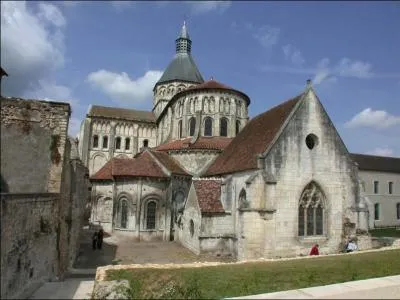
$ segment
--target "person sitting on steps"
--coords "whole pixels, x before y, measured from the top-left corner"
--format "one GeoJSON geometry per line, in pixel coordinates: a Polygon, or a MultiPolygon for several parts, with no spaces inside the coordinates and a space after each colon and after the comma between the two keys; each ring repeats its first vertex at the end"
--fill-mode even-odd
{"type": "Polygon", "coordinates": [[[310,256],[315,255],[319,255],[319,246],[320,245],[316,244],[311,248],[310,254],[309,254],[310,256]]]}

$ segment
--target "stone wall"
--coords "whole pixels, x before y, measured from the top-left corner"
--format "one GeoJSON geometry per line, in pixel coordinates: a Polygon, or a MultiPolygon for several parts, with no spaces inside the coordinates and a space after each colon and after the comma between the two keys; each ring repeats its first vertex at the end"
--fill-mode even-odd
{"type": "Polygon", "coordinates": [[[220,153],[216,152],[196,150],[192,151],[170,151],[170,156],[174,159],[189,173],[195,176],[201,175],[209,166],[215,159],[220,153]]]}
{"type": "Polygon", "coordinates": [[[124,232],[137,239],[146,241],[151,240],[168,240],[170,231],[170,220],[168,220],[167,205],[167,200],[169,196],[170,184],[170,180],[163,180],[147,178],[118,178],[115,182],[109,181],[92,181],[93,186],[91,198],[92,204],[92,209],[91,222],[98,225],[102,226],[105,231],[110,233],[115,230],[124,232]],[[146,224],[147,204],[153,200],[156,204],[156,220],[154,229],[148,229],[146,224]],[[126,201],[127,213],[126,224],[122,222],[122,202],[126,201]]]}
{"type": "Polygon", "coordinates": [[[68,122],[70,114],[70,105],[65,103],[25,100],[17,98],[5,98],[1,97],[1,170],[2,192],[15,193],[60,192],[61,178],[61,174],[64,161],[65,144],[67,137],[68,122]]]}
{"type": "Polygon", "coordinates": [[[1,298],[17,298],[29,287],[44,281],[54,280],[58,272],[58,247],[56,247],[59,238],[58,231],[58,202],[60,201],[59,194],[53,194],[46,193],[37,195],[27,194],[1,194],[1,281],[1,298]]]}
{"type": "Polygon", "coordinates": [[[1,220],[2,240],[2,276],[1,280],[2,296],[16,297],[36,283],[47,280],[62,279],[75,258],[78,247],[79,232],[82,228],[82,219],[88,191],[87,169],[81,164],[76,149],[72,150],[75,159],[71,160],[71,146],[77,146],[66,137],[70,112],[69,104],[13,98],[1,98],[1,178],[2,216],[1,220]]]}

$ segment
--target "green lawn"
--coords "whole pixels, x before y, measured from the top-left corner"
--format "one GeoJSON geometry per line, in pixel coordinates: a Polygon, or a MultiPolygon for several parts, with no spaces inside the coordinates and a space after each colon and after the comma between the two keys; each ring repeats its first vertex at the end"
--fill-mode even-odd
{"type": "Polygon", "coordinates": [[[395,228],[381,228],[377,229],[369,230],[369,233],[374,237],[399,237],[400,239],[400,230],[395,228]]]}
{"type": "Polygon", "coordinates": [[[201,298],[216,299],[294,289],[337,283],[356,280],[400,274],[400,250],[389,250],[378,252],[362,253],[355,255],[331,256],[285,261],[249,263],[234,265],[225,265],[212,267],[169,269],[148,269],[108,270],[106,280],[129,279],[132,289],[131,294],[132,298],[151,299],[169,298],[178,299],[197,299],[201,298]]]}

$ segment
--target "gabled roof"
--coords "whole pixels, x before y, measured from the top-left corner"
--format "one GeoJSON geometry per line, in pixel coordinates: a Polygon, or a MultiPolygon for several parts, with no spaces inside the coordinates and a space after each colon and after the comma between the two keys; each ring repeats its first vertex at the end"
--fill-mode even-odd
{"type": "Polygon", "coordinates": [[[233,140],[219,157],[213,162],[204,175],[209,176],[225,174],[241,171],[249,170],[257,168],[257,155],[264,152],[272,142],[286,120],[297,103],[304,96],[301,94],[253,118],[233,140]]]}
{"type": "Polygon", "coordinates": [[[178,162],[177,162],[171,157],[166,153],[152,150],[150,150],[151,154],[153,154],[159,162],[167,168],[171,173],[179,175],[188,175],[188,173],[180,166],[178,162]]]}
{"type": "Polygon", "coordinates": [[[192,138],[190,137],[183,139],[170,141],[170,142],[160,145],[155,148],[158,151],[182,150],[188,150],[186,149],[195,150],[222,150],[226,148],[233,139],[234,138],[222,137],[200,137],[191,145],[190,142],[192,138]]]}
{"type": "Polygon", "coordinates": [[[221,180],[202,180],[193,180],[193,182],[198,201],[200,209],[202,213],[223,213],[224,211],[220,198],[221,198],[221,180]]]}
{"type": "Polygon", "coordinates": [[[88,116],[93,117],[102,117],[120,119],[138,121],[155,123],[156,118],[153,112],[147,111],[143,111],[130,109],[111,107],[107,107],[94,105],[90,109],[88,116]]]}
{"type": "Polygon", "coordinates": [[[93,180],[111,180],[115,177],[145,177],[166,178],[170,177],[163,170],[157,162],[156,159],[168,170],[173,174],[184,175],[188,175],[173,158],[168,156],[167,154],[155,151],[146,150],[133,158],[113,158],[109,161],[95,174],[90,178],[93,180]],[[151,154],[155,155],[155,160],[153,157],[151,154]]]}
{"type": "Polygon", "coordinates": [[[193,58],[190,54],[186,53],[177,53],[166,69],[156,85],[167,82],[174,81],[178,80],[187,82],[200,83],[205,82],[193,58]]]}
{"type": "Polygon", "coordinates": [[[380,156],[370,155],[351,153],[350,155],[353,160],[358,163],[359,170],[371,171],[386,172],[396,173],[400,173],[400,157],[384,157],[380,156]]]}

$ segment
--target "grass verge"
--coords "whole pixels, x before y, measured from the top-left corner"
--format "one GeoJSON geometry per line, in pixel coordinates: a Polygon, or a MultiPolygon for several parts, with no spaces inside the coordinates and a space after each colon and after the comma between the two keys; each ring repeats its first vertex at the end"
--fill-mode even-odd
{"type": "Polygon", "coordinates": [[[369,233],[374,237],[396,237],[400,238],[400,230],[395,228],[378,228],[380,229],[375,229],[369,230],[369,233]]]}
{"type": "Polygon", "coordinates": [[[362,253],[354,255],[316,257],[312,259],[304,259],[283,261],[248,263],[235,265],[225,265],[210,267],[171,269],[145,269],[109,270],[106,274],[106,280],[127,279],[131,286],[131,298],[148,299],[197,299],[201,298],[212,299],[217,299],[295,289],[331,284],[349,281],[394,275],[400,274],[400,249],[376,252],[362,253]]]}

